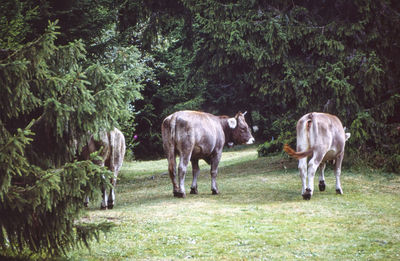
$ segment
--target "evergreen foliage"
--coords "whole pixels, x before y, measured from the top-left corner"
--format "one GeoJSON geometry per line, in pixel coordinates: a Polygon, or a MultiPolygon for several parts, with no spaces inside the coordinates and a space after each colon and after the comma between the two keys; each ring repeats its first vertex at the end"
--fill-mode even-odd
{"type": "Polygon", "coordinates": [[[248,111],[248,123],[258,126],[257,141],[268,141],[258,149],[260,155],[279,152],[283,143],[295,143],[295,123],[303,114],[313,111],[324,111],[337,115],[352,134],[346,146],[347,158],[400,173],[400,84],[400,26],[400,2],[394,0],[320,1],[309,0],[305,1],[290,0],[276,1],[243,0],[235,1],[218,0],[120,1],[103,0],[61,1],[24,1],[4,0],[0,7],[0,213],[0,244],[3,250],[21,252],[28,250],[41,254],[59,254],[75,246],[87,244],[89,239],[97,236],[100,228],[109,229],[109,224],[98,225],[77,223],[83,196],[96,192],[103,181],[100,176],[109,172],[88,162],[74,162],[75,150],[83,146],[89,133],[97,134],[99,130],[119,126],[125,134],[128,149],[138,158],[155,158],[163,155],[160,128],[163,118],[176,110],[189,109],[201,110],[216,114],[234,115],[238,111],[248,111]]]}
{"type": "MultiPolygon", "coordinates": [[[[186,109],[191,110],[199,110],[204,100],[203,95],[203,89],[198,87],[190,80],[186,81],[188,70],[183,60],[183,48],[177,42],[164,49],[160,48],[153,55],[151,62],[151,66],[154,72],[149,76],[142,93],[143,99],[135,101],[134,105],[138,113],[135,120],[139,143],[135,150],[135,157],[142,159],[154,159],[163,156],[163,149],[161,139],[161,132],[160,130],[163,119],[170,114],[178,110],[186,109]]],[[[167,40],[172,41],[172,39],[167,40]]]]}
{"type": "MultiPolygon", "coordinates": [[[[179,15],[166,7],[162,13],[157,5],[145,5],[147,18],[157,16],[157,23],[153,24],[153,53],[157,52],[160,36],[168,39],[175,44],[167,46],[167,54],[173,54],[166,66],[176,63],[178,55],[180,64],[169,71],[180,94],[187,92],[196,93],[199,102],[196,107],[212,113],[231,114],[239,110],[247,110],[259,114],[258,121],[249,118],[251,124],[258,125],[261,131],[257,139],[285,136],[288,130],[295,136],[295,121],[309,111],[324,111],[337,115],[354,135],[346,146],[352,155],[392,171],[398,171],[399,136],[396,129],[400,122],[399,114],[400,106],[398,81],[400,64],[395,58],[399,55],[399,28],[400,10],[399,2],[390,0],[358,1],[244,1],[220,1],[212,0],[200,1],[184,0],[179,15]],[[172,20],[179,25],[172,31],[165,21],[172,20]],[[181,69],[183,65],[185,72],[181,78],[181,69]]],[[[166,105],[170,108],[189,108],[184,103],[192,98],[185,95],[176,95],[167,97],[184,106],[166,105]]],[[[177,2],[169,1],[167,5],[176,6],[177,2]]],[[[148,42],[151,37],[147,35],[143,38],[148,42]]]]}
{"type": "Polygon", "coordinates": [[[98,197],[101,186],[112,186],[108,182],[111,172],[88,161],[75,161],[75,155],[86,142],[89,133],[97,134],[100,130],[107,130],[118,125],[118,120],[125,119],[131,116],[128,105],[141,95],[139,83],[143,68],[138,61],[138,52],[135,48],[116,49],[111,58],[95,62],[87,58],[85,46],[81,40],[70,41],[65,45],[56,44],[59,28],[56,22],[49,22],[46,31],[30,41],[28,39],[33,36],[30,26],[32,19],[37,19],[37,7],[30,6],[29,2],[7,1],[1,4],[11,9],[2,9],[0,33],[4,37],[0,43],[0,100],[0,247],[3,255],[30,253],[36,253],[36,258],[64,254],[73,247],[88,246],[88,242],[94,238],[98,239],[100,231],[108,231],[113,225],[109,223],[94,224],[81,222],[79,218],[83,208],[83,199],[87,196],[94,198],[98,197]]]}

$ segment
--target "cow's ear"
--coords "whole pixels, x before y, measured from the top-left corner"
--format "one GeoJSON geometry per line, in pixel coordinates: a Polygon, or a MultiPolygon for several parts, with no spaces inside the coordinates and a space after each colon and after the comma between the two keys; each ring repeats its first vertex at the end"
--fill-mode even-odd
{"type": "Polygon", "coordinates": [[[228,124],[231,129],[232,129],[236,128],[237,124],[237,120],[234,118],[229,118],[228,120],[228,124]]]}
{"type": "Polygon", "coordinates": [[[350,138],[351,134],[349,133],[345,133],[345,141],[346,141],[350,138]]]}

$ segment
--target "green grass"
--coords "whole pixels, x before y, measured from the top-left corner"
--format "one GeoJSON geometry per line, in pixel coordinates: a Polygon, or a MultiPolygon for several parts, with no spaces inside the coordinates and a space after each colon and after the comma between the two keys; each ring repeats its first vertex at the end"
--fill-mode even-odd
{"type": "MultiPolygon", "coordinates": [[[[167,171],[167,160],[124,163],[117,186],[117,200],[114,210],[98,211],[100,202],[95,202],[90,207],[85,218],[92,221],[109,220],[116,224],[115,228],[98,242],[91,243],[91,251],[81,249],[70,253],[69,258],[76,260],[181,260],[185,259],[202,260],[297,260],[305,259],[318,260],[400,260],[400,176],[368,170],[364,172],[352,172],[346,169],[342,170],[342,185],[345,195],[336,195],[333,172],[329,169],[326,174],[327,188],[325,192],[316,191],[310,201],[304,201],[300,195],[301,184],[296,167],[296,161],[284,159],[279,156],[264,158],[257,158],[256,147],[248,147],[241,150],[224,152],[217,180],[221,195],[211,195],[209,167],[204,162],[199,166],[202,170],[198,182],[199,195],[189,195],[184,199],[172,197],[172,186],[167,171]]],[[[185,183],[187,192],[190,192],[191,174],[188,172],[185,183]]]]}

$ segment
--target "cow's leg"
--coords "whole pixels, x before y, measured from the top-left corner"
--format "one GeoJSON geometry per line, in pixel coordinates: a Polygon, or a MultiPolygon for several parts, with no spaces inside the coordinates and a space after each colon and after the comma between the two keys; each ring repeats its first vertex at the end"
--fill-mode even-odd
{"type": "Polygon", "coordinates": [[[334,172],[336,179],[336,193],[339,194],[343,194],[343,190],[342,189],[340,180],[341,170],[342,163],[344,154],[342,152],[338,157],[335,163],[335,168],[334,172]]]}
{"type": "Polygon", "coordinates": [[[198,194],[197,183],[197,178],[200,171],[198,163],[200,161],[197,159],[193,159],[192,161],[191,159],[192,165],[192,170],[193,178],[191,188],[190,194],[198,194]]]}
{"type": "Polygon", "coordinates": [[[308,200],[310,200],[313,193],[314,187],[314,181],[315,173],[323,157],[317,152],[314,152],[314,154],[308,164],[307,171],[308,185],[304,194],[303,195],[303,199],[308,200]]]}
{"type": "Polygon", "coordinates": [[[178,191],[173,195],[177,197],[182,197],[182,198],[186,197],[184,182],[187,170],[187,166],[189,162],[190,156],[191,155],[185,155],[185,153],[183,153],[180,155],[180,159],[178,169],[179,186],[178,191]]]}
{"type": "Polygon", "coordinates": [[[108,195],[106,191],[103,188],[102,191],[102,199],[101,208],[102,210],[106,210],[108,208],[107,203],[108,199],[108,195]]]}
{"type": "Polygon", "coordinates": [[[117,174],[114,174],[114,176],[111,180],[111,184],[113,185],[111,189],[110,188],[110,193],[108,197],[108,202],[107,200],[108,206],[107,204],[108,209],[112,209],[115,203],[115,190],[117,178],[117,174]]]}
{"type": "MultiPolygon", "coordinates": [[[[106,191],[105,186],[102,186],[101,190],[102,192],[102,196],[101,209],[103,210],[107,209],[108,197],[108,193],[106,191]]],[[[104,179],[104,176],[103,177],[104,179]]]]}
{"type": "Polygon", "coordinates": [[[86,196],[84,200],[84,206],[87,207],[88,207],[89,200],[89,196],[86,196]]]}
{"type": "Polygon", "coordinates": [[[211,186],[212,194],[215,195],[219,194],[219,192],[216,180],[217,175],[218,171],[218,167],[221,156],[221,153],[218,154],[211,158],[211,171],[210,169],[211,177],[211,186]]]}
{"type": "Polygon", "coordinates": [[[306,184],[307,170],[307,158],[303,158],[299,160],[298,167],[300,175],[300,176],[302,183],[302,195],[304,195],[306,191],[306,187],[307,183],[306,184]]]}
{"type": "MultiPolygon", "coordinates": [[[[106,190],[104,184],[101,188],[102,196],[101,208],[102,210],[106,210],[107,208],[108,198],[108,194],[106,190]]],[[[100,166],[104,167],[104,163],[103,161],[100,165],[100,166]]],[[[105,180],[105,178],[103,174],[102,178],[105,180]]]]}
{"type": "Polygon", "coordinates": [[[319,190],[321,191],[325,191],[326,186],[325,184],[324,171],[326,166],[326,162],[322,162],[320,166],[319,184],[319,190]]]}
{"type": "Polygon", "coordinates": [[[171,181],[173,185],[173,194],[174,196],[178,196],[178,188],[176,178],[176,156],[174,150],[175,149],[170,149],[167,156],[168,162],[168,170],[171,181]]]}

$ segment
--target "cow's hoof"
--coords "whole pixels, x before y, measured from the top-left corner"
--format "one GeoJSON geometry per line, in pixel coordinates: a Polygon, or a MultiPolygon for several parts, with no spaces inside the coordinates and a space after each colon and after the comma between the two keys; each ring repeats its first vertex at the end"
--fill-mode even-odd
{"type": "Polygon", "coordinates": [[[307,188],[305,193],[303,194],[302,195],[303,199],[306,200],[310,200],[311,198],[311,190],[308,188],[307,188]]]}
{"type": "Polygon", "coordinates": [[[341,194],[339,195],[343,194],[343,191],[341,189],[336,189],[336,194],[341,194]]]}
{"type": "Polygon", "coordinates": [[[217,190],[212,190],[212,195],[218,195],[219,193],[219,191],[217,190]]]}
{"type": "Polygon", "coordinates": [[[84,202],[84,207],[88,207],[88,203],[86,202],[84,202]]]}
{"type": "Polygon", "coordinates": [[[198,192],[197,188],[191,188],[190,194],[198,194],[198,192]]]}
{"type": "Polygon", "coordinates": [[[319,190],[321,191],[325,191],[326,186],[324,181],[319,181],[319,190]]]}
{"type": "Polygon", "coordinates": [[[101,206],[100,209],[103,210],[107,210],[107,206],[101,206]]]}
{"type": "Polygon", "coordinates": [[[187,197],[186,196],[186,194],[182,192],[174,192],[174,197],[183,198],[187,197]]]}
{"type": "Polygon", "coordinates": [[[107,208],[109,209],[113,209],[114,205],[115,204],[108,204],[107,208]]]}

